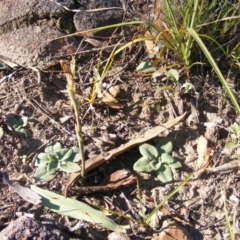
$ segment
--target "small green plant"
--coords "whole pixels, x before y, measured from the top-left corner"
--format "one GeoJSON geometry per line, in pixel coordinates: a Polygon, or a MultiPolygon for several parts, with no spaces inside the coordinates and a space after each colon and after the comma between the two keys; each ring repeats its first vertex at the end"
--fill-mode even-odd
{"type": "Polygon", "coordinates": [[[240,127],[236,122],[231,126],[232,134],[231,132],[230,136],[232,140],[232,141],[227,143],[225,146],[226,148],[230,149],[234,149],[240,147],[240,127]]]}
{"type": "Polygon", "coordinates": [[[175,69],[171,69],[169,70],[165,73],[165,77],[162,78],[162,81],[171,80],[174,84],[175,85],[178,87],[179,85],[179,74],[177,70],[175,69]]]}
{"type": "Polygon", "coordinates": [[[155,66],[153,66],[150,62],[146,61],[147,62],[141,62],[136,69],[137,72],[145,73],[154,72],[157,70],[155,66]]]}
{"type": "Polygon", "coordinates": [[[81,167],[77,164],[81,159],[81,154],[79,153],[79,149],[78,147],[66,148],[62,148],[60,143],[58,142],[57,142],[50,145],[45,148],[45,152],[43,153],[38,154],[38,155],[35,161],[35,165],[38,166],[38,167],[34,175],[34,178],[38,181],[43,182],[47,182],[53,179],[57,171],[60,170],[70,173],[76,172],[81,170],[81,167]]]}
{"type": "Polygon", "coordinates": [[[168,183],[172,182],[173,178],[172,169],[176,168],[180,168],[182,166],[180,162],[174,159],[171,155],[172,149],[173,147],[172,142],[168,141],[170,142],[160,142],[155,146],[153,146],[149,144],[144,144],[139,147],[140,153],[141,153],[143,157],[142,157],[135,163],[133,167],[135,171],[146,172],[150,172],[155,171],[155,173],[159,180],[163,182],[164,183],[168,183]]]}
{"type": "Polygon", "coordinates": [[[16,134],[20,135],[24,135],[25,133],[25,129],[28,123],[28,117],[24,116],[17,116],[10,114],[12,115],[7,116],[6,121],[6,122],[16,133],[16,134]]]}

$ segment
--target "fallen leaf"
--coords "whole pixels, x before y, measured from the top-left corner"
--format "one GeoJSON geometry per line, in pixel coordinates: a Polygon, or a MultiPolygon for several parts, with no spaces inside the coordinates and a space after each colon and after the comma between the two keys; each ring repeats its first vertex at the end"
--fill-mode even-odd
{"type": "Polygon", "coordinates": [[[32,203],[32,204],[36,205],[40,203],[41,203],[41,197],[36,193],[30,189],[13,183],[8,179],[6,178],[4,178],[4,180],[15,192],[25,200],[28,202],[32,203]]]}
{"type": "Polygon", "coordinates": [[[170,217],[176,221],[177,222],[182,224],[186,224],[187,222],[183,220],[179,217],[176,215],[175,215],[172,213],[170,211],[167,207],[166,205],[165,205],[161,207],[160,210],[164,215],[170,217]]]}
{"type": "Polygon", "coordinates": [[[120,180],[128,178],[130,176],[130,172],[127,170],[119,170],[115,172],[105,178],[100,182],[99,186],[103,186],[105,185],[119,182],[120,180]]]}
{"type": "Polygon", "coordinates": [[[89,43],[95,47],[102,47],[104,42],[100,41],[96,39],[90,38],[88,38],[84,40],[85,42],[89,43]]]}
{"type": "Polygon", "coordinates": [[[13,62],[6,59],[4,59],[0,57],[0,61],[5,64],[12,68],[21,67],[21,66],[13,62]]]}
{"type": "MultiPolygon", "coordinates": [[[[153,54],[154,52],[154,40],[153,39],[151,40],[145,40],[145,42],[146,48],[149,54],[153,54]]],[[[147,37],[151,36],[150,32],[148,31],[146,32],[145,33],[146,38],[147,37]]]]}
{"type": "Polygon", "coordinates": [[[206,169],[208,165],[210,158],[210,151],[207,146],[208,141],[205,137],[201,135],[198,141],[197,148],[198,157],[197,162],[197,175],[199,178],[206,169]]]}
{"type": "Polygon", "coordinates": [[[117,97],[117,96],[120,92],[120,88],[117,84],[117,86],[113,86],[108,89],[108,91],[113,97],[117,97]]]}
{"type": "Polygon", "coordinates": [[[106,90],[103,94],[102,101],[103,102],[110,107],[114,109],[121,109],[125,106],[123,104],[119,103],[117,99],[111,94],[107,91],[106,90]]]}
{"type": "Polygon", "coordinates": [[[187,230],[183,227],[173,221],[168,220],[164,220],[163,223],[160,233],[152,238],[154,240],[191,240],[192,238],[187,230]]]}

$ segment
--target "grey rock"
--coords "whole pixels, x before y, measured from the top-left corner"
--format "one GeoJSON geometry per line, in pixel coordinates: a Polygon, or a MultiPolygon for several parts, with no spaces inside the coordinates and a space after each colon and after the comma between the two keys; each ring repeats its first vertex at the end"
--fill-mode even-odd
{"type": "Polygon", "coordinates": [[[23,0],[19,1],[9,0],[7,1],[0,1],[0,7],[1,11],[0,18],[0,34],[8,32],[24,27],[31,25],[31,24],[40,25],[38,21],[42,22],[41,21],[42,19],[46,19],[50,20],[54,18],[56,19],[68,17],[69,11],[65,10],[62,6],[66,6],[64,7],[71,8],[74,4],[74,0],[63,0],[59,2],[61,2],[61,6],[49,0],[23,0]]]}
{"type": "Polygon", "coordinates": [[[123,12],[124,11],[120,9],[116,9],[102,10],[96,11],[97,9],[104,8],[112,8],[117,7],[121,8],[122,4],[120,0],[90,0],[86,2],[87,10],[94,10],[94,12],[83,11],[79,12],[74,15],[74,24],[76,28],[77,31],[83,31],[89,29],[100,27],[113,24],[122,22],[123,12]]]}
{"type": "Polygon", "coordinates": [[[121,10],[106,10],[108,11],[90,12],[79,12],[74,15],[74,24],[78,32],[79,31],[83,31],[89,29],[97,28],[100,27],[114,24],[119,23],[122,21],[123,11],[121,10]]]}
{"type": "Polygon", "coordinates": [[[73,53],[77,50],[78,42],[73,38],[64,38],[52,41],[46,42],[48,40],[58,37],[65,36],[57,28],[48,26],[47,24],[39,26],[29,26],[5,33],[0,36],[0,55],[5,57],[18,64],[25,66],[36,66],[40,68],[40,69],[44,69],[57,63],[57,60],[50,60],[51,56],[61,55],[73,53]]]}
{"type": "Polygon", "coordinates": [[[123,11],[120,9],[91,12],[85,11],[91,9],[117,7],[122,7],[121,0],[96,0],[82,1],[85,10],[75,13],[66,9],[71,9],[75,8],[75,0],[56,0],[56,2],[48,0],[23,0],[19,1],[11,0],[7,1],[0,1],[0,7],[1,11],[0,18],[0,56],[18,64],[24,66],[35,66],[41,69],[45,69],[59,62],[56,60],[52,60],[51,57],[59,56],[67,54],[73,54],[77,49],[79,42],[78,38],[70,37],[56,39],[74,31],[81,31],[106,25],[121,22],[122,20],[123,11]],[[50,40],[55,39],[54,42],[50,40]]]}
{"type": "MultiPolygon", "coordinates": [[[[69,12],[61,6],[49,0],[25,0],[19,1],[9,0],[7,1],[0,1],[0,7],[1,11],[0,20],[0,56],[1,56],[23,66],[38,66],[41,70],[57,63],[56,60],[50,60],[50,56],[62,55],[76,52],[78,45],[78,41],[73,38],[65,38],[52,41],[47,41],[67,34],[63,31],[67,29],[60,29],[60,26],[65,24],[58,24],[61,20],[70,18],[69,12]]],[[[74,0],[62,0],[61,4],[69,8],[74,4],[74,0]]]]}
{"type": "Polygon", "coordinates": [[[69,237],[57,229],[55,229],[51,227],[40,223],[31,218],[29,218],[25,216],[22,216],[17,219],[16,220],[11,222],[5,229],[0,232],[0,239],[5,240],[9,239],[13,240],[26,239],[33,239],[38,240],[42,239],[55,240],[67,240],[70,238],[69,237]]]}

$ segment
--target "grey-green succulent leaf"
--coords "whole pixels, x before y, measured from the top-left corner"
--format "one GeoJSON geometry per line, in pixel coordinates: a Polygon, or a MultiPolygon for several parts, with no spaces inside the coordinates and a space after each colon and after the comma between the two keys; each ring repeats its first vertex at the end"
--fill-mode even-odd
{"type": "Polygon", "coordinates": [[[175,160],[172,156],[167,153],[163,153],[161,156],[161,161],[162,163],[171,164],[175,162],[175,160]]]}
{"type": "Polygon", "coordinates": [[[58,142],[51,144],[45,148],[45,152],[48,153],[53,153],[58,151],[61,150],[61,144],[58,142]]]}
{"type": "Polygon", "coordinates": [[[66,172],[70,173],[77,172],[81,170],[81,167],[76,163],[69,161],[65,162],[61,162],[63,163],[59,164],[59,169],[66,172]]]}
{"type": "Polygon", "coordinates": [[[141,62],[137,68],[136,69],[137,72],[140,72],[145,73],[152,72],[156,71],[156,67],[154,66],[149,62],[141,62]]]}
{"type": "Polygon", "coordinates": [[[47,165],[40,165],[37,169],[34,175],[35,180],[36,180],[43,183],[46,182],[50,181],[55,177],[54,173],[52,176],[52,174],[48,174],[47,169],[47,165]]]}
{"type": "Polygon", "coordinates": [[[160,142],[156,145],[156,147],[160,156],[162,153],[166,153],[170,154],[171,153],[173,149],[173,145],[171,141],[162,141],[160,142]]]}
{"type": "Polygon", "coordinates": [[[173,163],[167,165],[171,168],[178,169],[176,168],[181,168],[182,166],[181,162],[177,161],[176,161],[173,163]]]}
{"type": "Polygon", "coordinates": [[[72,159],[73,151],[70,147],[70,149],[66,148],[67,149],[63,149],[59,152],[57,152],[62,154],[60,155],[59,156],[59,161],[63,161],[63,162],[67,161],[71,161],[72,159]]]}
{"type": "Polygon", "coordinates": [[[166,72],[166,76],[170,78],[174,83],[178,83],[179,81],[179,75],[178,71],[174,69],[170,69],[170,70],[166,72]]]}
{"type": "Polygon", "coordinates": [[[153,171],[152,167],[151,167],[149,159],[146,157],[142,157],[134,164],[133,168],[135,171],[144,172],[149,172],[153,171]]]}
{"type": "Polygon", "coordinates": [[[38,154],[38,155],[35,161],[35,165],[37,166],[41,165],[45,165],[51,161],[51,159],[50,159],[48,154],[46,153],[42,153],[38,154]]]}
{"type": "Polygon", "coordinates": [[[47,167],[47,172],[49,175],[53,175],[57,172],[58,168],[58,161],[54,160],[50,161],[50,162],[47,167]]]}
{"type": "Polygon", "coordinates": [[[37,182],[38,181],[42,183],[46,183],[52,180],[55,176],[55,174],[53,175],[47,173],[47,174],[44,175],[37,179],[36,177],[37,182]]]}
{"type": "Polygon", "coordinates": [[[145,143],[145,144],[140,145],[139,149],[141,154],[142,154],[143,157],[147,157],[149,160],[156,159],[157,159],[158,155],[158,153],[157,148],[149,144],[145,143]]]}
{"type": "Polygon", "coordinates": [[[171,168],[166,164],[162,164],[160,168],[159,169],[155,171],[156,175],[160,181],[164,183],[168,183],[172,182],[173,178],[173,176],[171,168]]]}
{"type": "Polygon", "coordinates": [[[160,162],[154,161],[150,161],[150,165],[151,167],[154,171],[158,170],[161,166],[162,163],[160,162]]]}
{"type": "Polygon", "coordinates": [[[81,156],[80,152],[79,152],[75,154],[73,160],[72,161],[76,163],[81,161],[82,160],[82,156],[81,156]]]}
{"type": "Polygon", "coordinates": [[[38,179],[44,175],[47,174],[47,165],[40,165],[37,169],[34,175],[34,178],[38,179]]]}
{"type": "Polygon", "coordinates": [[[123,233],[125,233],[125,230],[118,225],[112,220],[111,219],[106,217],[103,212],[99,211],[84,203],[70,198],[66,198],[63,196],[47,190],[42,189],[32,185],[31,189],[42,197],[41,202],[42,205],[59,214],[65,215],[77,219],[85,220],[85,221],[97,224],[102,227],[104,227],[112,231],[123,233]]]}
{"type": "Polygon", "coordinates": [[[59,157],[60,156],[56,153],[58,152],[51,152],[53,153],[48,153],[48,157],[51,161],[55,160],[53,161],[58,161],[59,157]]]}
{"type": "Polygon", "coordinates": [[[15,132],[19,135],[23,135],[25,133],[25,129],[27,125],[28,121],[28,117],[24,116],[22,116],[19,118],[13,116],[9,116],[9,118],[7,115],[6,122],[7,124],[14,129],[15,132]]]}

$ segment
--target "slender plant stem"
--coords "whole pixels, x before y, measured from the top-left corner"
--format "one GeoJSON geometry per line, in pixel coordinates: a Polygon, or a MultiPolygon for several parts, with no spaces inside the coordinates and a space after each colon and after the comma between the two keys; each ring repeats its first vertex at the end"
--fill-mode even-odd
{"type": "Polygon", "coordinates": [[[75,124],[75,130],[78,142],[79,147],[79,151],[81,159],[81,174],[83,179],[85,175],[85,159],[83,145],[83,140],[81,130],[80,112],[80,108],[79,103],[75,95],[75,80],[74,82],[75,62],[73,58],[71,62],[72,65],[71,68],[69,62],[64,61],[60,61],[62,67],[66,75],[68,85],[67,86],[68,93],[70,100],[72,108],[73,107],[75,118],[76,123],[75,124]]]}

